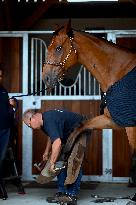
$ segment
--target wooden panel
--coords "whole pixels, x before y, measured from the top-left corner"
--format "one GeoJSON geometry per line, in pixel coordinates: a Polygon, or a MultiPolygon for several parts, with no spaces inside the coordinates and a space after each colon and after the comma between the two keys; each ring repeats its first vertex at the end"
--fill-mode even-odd
{"type": "Polygon", "coordinates": [[[113,131],[113,176],[116,177],[127,177],[129,176],[130,164],[131,166],[130,152],[128,140],[125,130],[125,129],[123,130],[113,131]]]}
{"type": "Polygon", "coordinates": [[[136,51],[136,37],[123,37],[125,38],[121,37],[123,38],[117,38],[117,44],[121,46],[125,47],[134,51],[136,51]]]}
{"type": "MultiPolygon", "coordinates": [[[[96,131],[92,131],[92,134],[88,139],[87,147],[83,167],[84,175],[101,175],[102,173],[102,142],[101,131],[95,130],[96,131]]],[[[99,114],[98,109],[99,111],[99,101],[43,101],[42,103],[42,107],[41,111],[46,111],[50,109],[58,108],[62,108],[67,109],[70,111],[77,112],[87,116],[90,117],[90,113],[91,113],[91,117],[93,117],[99,114]]],[[[46,139],[45,134],[40,131],[34,131],[33,134],[33,163],[38,162],[42,159],[42,155],[44,151],[46,144],[46,139]]],[[[36,171],[33,167],[33,174],[37,172],[36,171]]]]}
{"type": "Polygon", "coordinates": [[[21,76],[21,70],[22,60],[21,51],[22,47],[21,42],[22,42],[21,38],[11,38],[1,37],[0,40],[0,63],[2,66],[5,72],[4,81],[4,85],[8,90],[8,91],[13,93],[16,92],[21,92],[21,87],[22,83],[21,76]]]}

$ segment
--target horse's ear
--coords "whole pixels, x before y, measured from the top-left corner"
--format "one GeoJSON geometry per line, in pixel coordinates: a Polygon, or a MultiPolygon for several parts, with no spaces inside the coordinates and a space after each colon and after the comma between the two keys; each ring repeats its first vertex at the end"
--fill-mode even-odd
{"type": "Polygon", "coordinates": [[[73,31],[71,25],[71,19],[69,19],[69,20],[65,27],[66,31],[66,33],[69,37],[73,37],[73,31]]]}
{"type": "Polygon", "coordinates": [[[70,30],[71,32],[71,19],[69,19],[68,23],[66,25],[66,32],[67,34],[70,30]]]}
{"type": "Polygon", "coordinates": [[[55,24],[54,29],[54,31],[57,31],[58,30],[60,26],[57,24],[55,24]]]}
{"type": "Polygon", "coordinates": [[[67,34],[71,29],[71,19],[68,19],[70,20],[66,23],[65,28],[67,34]]]}

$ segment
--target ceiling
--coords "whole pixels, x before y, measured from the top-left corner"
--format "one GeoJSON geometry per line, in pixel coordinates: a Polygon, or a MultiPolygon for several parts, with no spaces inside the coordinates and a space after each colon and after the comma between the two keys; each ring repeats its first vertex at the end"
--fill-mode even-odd
{"type": "Polygon", "coordinates": [[[0,2],[0,30],[28,30],[32,28],[40,19],[45,19],[62,18],[60,19],[67,18],[125,18],[123,17],[130,18],[136,18],[136,0],[132,0],[116,2],[100,2],[80,3],[68,3],[64,0],[60,3],[59,0],[47,0],[44,2],[41,0],[34,2],[34,0],[29,0],[29,3],[24,0],[19,2],[16,0],[4,0],[4,2],[0,2]]]}

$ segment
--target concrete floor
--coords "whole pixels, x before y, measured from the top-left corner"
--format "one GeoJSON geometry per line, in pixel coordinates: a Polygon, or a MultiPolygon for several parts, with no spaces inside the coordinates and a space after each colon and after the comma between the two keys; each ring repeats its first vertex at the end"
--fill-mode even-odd
{"type": "MultiPolygon", "coordinates": [[[[99,183],[95,184],[91,183],[88,186],[88,184],[81,186],[81,190],[80,192],[78,201],[78,205],[97,205],[95,204],[102,205],[126,205],[127,204],[129,200],[127,199],[117,199],[113,202],[110,202],[96,203],[96,199],[91,196],[92,194],[97,195],[109,197],[122,197],[131,196],[136,192],[136,188],[131,188],[127,187],[127,184],[104,183],[99,183]]],[[[47,196],[51,196],[56,193],[57,189],[53,187],[46,185],[46,187],[41,186],[41,187],[34,185],[31,183],[26,182],[24,183],[23,183],[25,190],[26,194],[22,195],[17,193],[17,188],[11,184],[7,184],[6,186],[8,195],[8,199],[4,200],[0,199],[0,205],[51,205],[45,201],[47,196]]],[[[136,203],[131,203],[128,205],[132,205],[136,203]]]]}

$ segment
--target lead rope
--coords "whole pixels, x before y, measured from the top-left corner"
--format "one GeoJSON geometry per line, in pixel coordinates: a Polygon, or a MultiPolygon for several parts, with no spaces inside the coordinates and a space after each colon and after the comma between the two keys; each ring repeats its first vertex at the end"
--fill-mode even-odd
{"type": "Polygon", "coordinates": [[[52,90],[52,88],[45,88],[43,89],[42,89],[36,92],[33,92],[26,94],[19,95],[13,96],[9,99],[13,99],[17,97],[21,97],[34,95],[43,91],[48,90],[52,90]]]}
{"type": "Polygon", "coordinates": [[[18,99],[17,101],[16,97],[21,97],[34,95],[43,91],[48,90],[52,90],[52,88],[45,88],[43,89],[42,89],[36,92],[33,92],[26,94],[19,95],[13,96],[10,98],[8,99],[14,99],[16,103],[16,107],[14,108],[12,108],[12,109],[15,114],[18,108],[18,99]]]}

